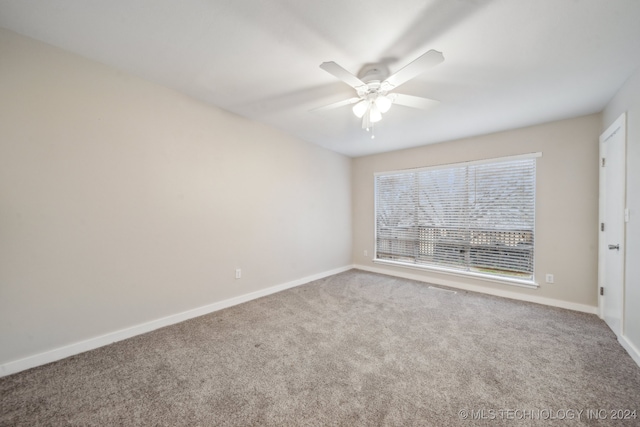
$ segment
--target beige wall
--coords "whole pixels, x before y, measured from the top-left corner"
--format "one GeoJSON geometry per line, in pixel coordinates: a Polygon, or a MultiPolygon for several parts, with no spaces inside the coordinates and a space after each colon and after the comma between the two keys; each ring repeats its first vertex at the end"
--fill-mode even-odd
{"type": "Polygon", "coordinates": [[[353,214],[354,233],[353,256],[355,264],[396,274],[409,273],[423,280],[471,286],[476,285],[486,289],[505,291],[593,307],[597,306],[597,251],[598,197],[598,139],[601,122],[600,115],[590,115],[526,128],[354,159],[352,172],[353,214]],[[536,239],[535,277],[540,286],[537,290],[449,275],[391,267],[371,262],[374,249],[374,221],[373,174],[378,172],[522,154],[542,151],[542,157],[537,160],[536,239]],[[555,284],[544,284],[545,273],[555,274],[555,284]],[[370,256],[363,256],[366,249],[370,256]]]}
{"type": "Polygon", "coordinates": [[[640,311],[637,307],[640,303],[640,165],[640,70],[637,70],[627,81],[612,100],[608,104],[603,113],[602,131],[606,130],[620,115],[626,112],[627,134],[627,207],[630,211],[630,219],[626,226],[626,260],[625,283],[624,318],[623,335],[634,348],[634,356],[640,365],[640,311]]]}
{"type": "Polygon", "coordinates": [[[178,93],[8,31],[0,30],[0,364],[235,296],[349,265],[351,261],[351,228],[350,159],[290,137],[278,131],[206,105],[178,93]],[[243,279],[234,280],[235,267],[242,267],[243,279]]]}

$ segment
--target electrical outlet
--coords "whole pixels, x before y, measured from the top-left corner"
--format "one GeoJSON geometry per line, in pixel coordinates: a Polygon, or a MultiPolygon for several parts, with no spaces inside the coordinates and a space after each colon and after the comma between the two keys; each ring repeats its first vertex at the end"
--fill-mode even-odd
{"type": "Polygon", "coordinates": [[[364,250],[364,256],[367,257],[368,255],[368,251],[366,250],[364,250]]]}
{"type": "Polygon", "coordinates": [[[546,274],[546,283],[554,284],[554,275],[552,274],[546,274]]]}
{"type": "Polygon", "coordinates": [[[240,268],[237,268],[235,272],[235,277],[236,279],[240,279],[241,277],[242,272],[240,268]]]}

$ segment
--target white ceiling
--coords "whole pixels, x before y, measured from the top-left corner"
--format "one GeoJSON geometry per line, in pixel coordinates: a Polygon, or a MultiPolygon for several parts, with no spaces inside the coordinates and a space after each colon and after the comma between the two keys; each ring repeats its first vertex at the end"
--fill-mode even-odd
{"type": "Polygon", "coordinates": [[[640,0],[179,0],[0,0],[0,22],[1,26],[176,89],[204,101],[246,117],[275,126],[295,136],[349,156],[359,156],[498,131],[597,112],[601,110],[640,63],[640,0]],[[443,52],[446,61],[399,88],[399,92],[441,100],[439,107],[426,111],[394,105],[377,126],[373,141],[347,106],[335,110],[311,113],[310,109],[354,96],[355,91],[318,67],[323,61],[335,61],[354,74],[366,63],[385,61],[393,73],[431,48],[443,52]]]}

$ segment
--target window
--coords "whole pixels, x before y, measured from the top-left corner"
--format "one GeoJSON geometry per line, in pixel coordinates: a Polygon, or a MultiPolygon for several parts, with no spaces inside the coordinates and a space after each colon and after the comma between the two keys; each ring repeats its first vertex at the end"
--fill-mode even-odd
{"type": "Polygon", "coordinates": [[[375,175],[375,193],[376,237],[375,260],[380,262],[449,270],[478,275],[516,279],[533,283],[535,203],[535,181],[536,159],[540,154],[531,154],[488,161],[463,163],[437,167],[381,173],[375,175]]]}

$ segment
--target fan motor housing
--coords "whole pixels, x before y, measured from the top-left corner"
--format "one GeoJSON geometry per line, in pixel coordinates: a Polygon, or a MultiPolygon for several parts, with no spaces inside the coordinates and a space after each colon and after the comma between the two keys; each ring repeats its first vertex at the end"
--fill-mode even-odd
{"type": "Polygon", "coordinates": [[[371,64],[366,64],[362,67],[357,76],[359,79],[365,83],[368,83],[372,81],[377,81],[381,82],[385,80],[390,74],[388,67],[386,65],[378,63],[373,63],[371,64]]]}

